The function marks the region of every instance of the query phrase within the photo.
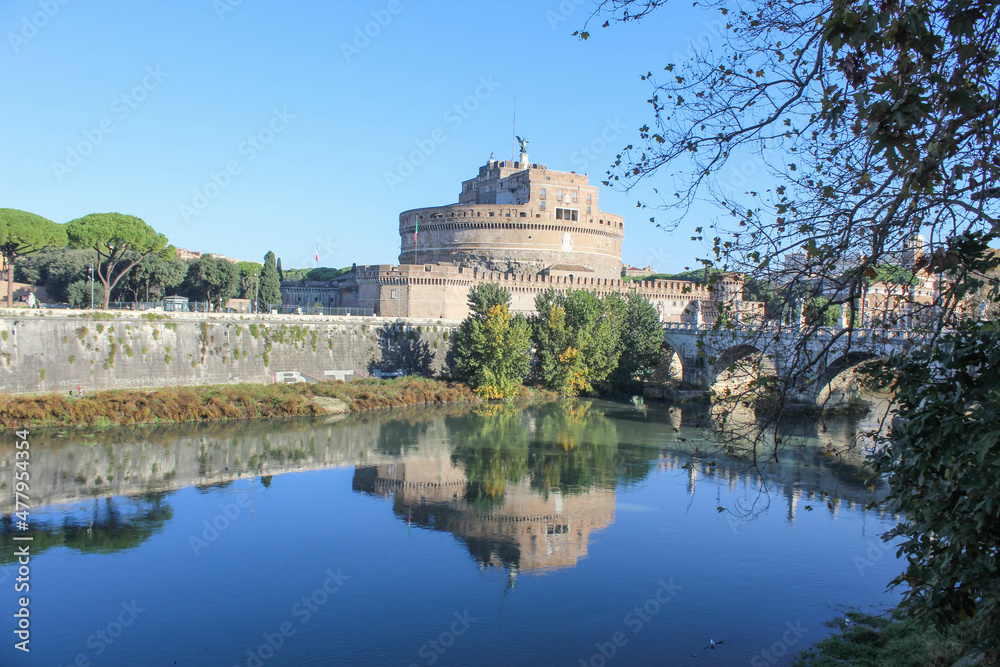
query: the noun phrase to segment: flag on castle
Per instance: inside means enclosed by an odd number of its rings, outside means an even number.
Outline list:
[[[417,220],[415,224],[414,239],[414,243],[417,243],[417,238],[419,226],[419,220]]]

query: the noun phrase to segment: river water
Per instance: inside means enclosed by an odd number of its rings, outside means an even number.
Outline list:
[[[12,521],[13,433],[3,445],[3,553],[0,566],[3,665],[593,665],[786,665],[794,654],[831,632],[824,624],[850,607],[879,610],[899,599],[884,586],[903,566],[878,538],[897,519],[871,504],[885,489],[864,484],[860,455],[843,450],[858,421],[803,422],[778,459],[752,469],[744,457],[719,454],[697,411],[582,401],[531,406],[427,406],[317,420],[172,426],[90,434],[74,430],[31,433],[31,529],[21,533]],[[15,535],[30,537],[30,654],[15,650],[12,617],[16,607]]]

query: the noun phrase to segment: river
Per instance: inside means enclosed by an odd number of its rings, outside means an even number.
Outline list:
[[[859,420],[800,421],[780,455],[752,467],[739,448],[725,454],[702,427],[698,408],[637,407],[596,400],[525,406],[425,406],[311,420],[164,426],[90,433],[74,429],[30,433],[30,530],[20,532],[12,515],[13,433],[2,446],[3,514],[0,585],[13,592],[18,573],[15,536],[30,536],[31,653],[17,651],[12,633],[16,594],[2,596],[0,615],[6,619],[0,661],[4,665],[551,665],[781,665],[831,631],[824,623],[854,606],[869,611],[896,603],[898,596],[884,587],[903,567],[879,537],[898,520],[876,504],[885,489],[866,485],[860,454],[845,447]]]

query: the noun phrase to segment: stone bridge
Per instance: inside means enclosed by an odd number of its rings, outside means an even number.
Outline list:
[[[850,332],[838,327],[819,328],[803,346],[803,329],[792,326],[767,324],[763,326],[742,325],[716,330],[709,324],[685,323],[664,323],[664,343],[670,379],[683,381],[688,387],[722,390],[726,387],[747,383],[753,371],[786,379],[791,372],[802,369],[809,359],[815,359],[790,394],[792,401],[832,406],[846,401],[858,393],[853,371],[861,362],[885,357],[905,350],[923,340],[922,336],[910,330],[856,329]]]

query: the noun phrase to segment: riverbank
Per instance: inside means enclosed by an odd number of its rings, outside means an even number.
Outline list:
[[[349,382],[213,385],[151,390],[109,390],[90,393],[80,398],[59,394],[0,396],[0,425],[15,428],[46,426],[105,426],[227,420],[246,420],[309,416],[432,403],[479,402],[478,398],[466,384],[416,377],[405,377],[387,380],[367,379]],[[542,390],[524,388],[524,398],[542,397]]]
[[[983,643],[982,623],[975,619],[970,619],[955,626],[946,636],[933,629],[923,628],[896,609],[885,614],[877,615],[853,611],[826,624],[839,631],[814,645],[795,659],[792,667],[830,667],[847,664],[886,667],[988,667],[999,664],[996,644]]]

